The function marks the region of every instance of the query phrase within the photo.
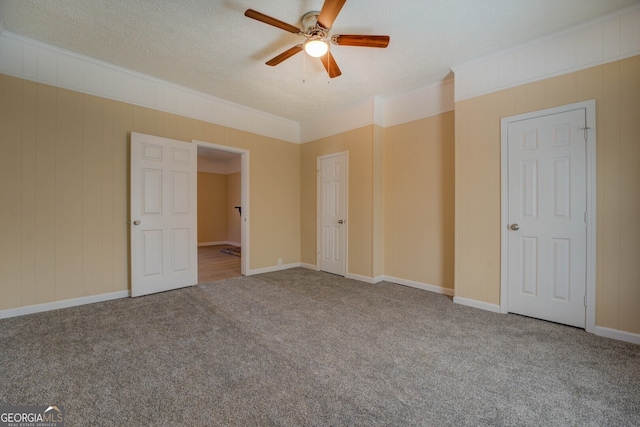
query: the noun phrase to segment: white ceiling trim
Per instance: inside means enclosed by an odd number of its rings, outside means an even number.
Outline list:
[[[0,32],[0,72],[8,75],[184,116],[294,143],[304,143],[373,124],[388,127],[454,110],[454,102],[512,87],[640,54],[640,3],[615,13],[561,32],[453,67],[455,78],[392,98],[385,99],[375,96],[349,108],[331,112],[300,123],[234,103],[129,70],[7,32]]]
[[[573,28],[483,57],[470,62],[452,67],[455,75],[455,102],[548,78],[635,56],[640,54],[640,3],[612,14]]]
[[[389,127],[437,115],[449,111],[453,111],[455,107],[454,98],[454,83],[453,78],[449,78],[442,82],[419,89],[393,98],[387,99],[384,105],[384,127]]]
[[[449,81],[426,87],[386,100],[374,97],[354,106],[317,117],[300,123],[236,104],[139,73],[52,46],[8,32],[1,32],[0,37],[0,72],[15,77],[167,112],[294,143],[302,143],[330,136],[373,124],[385,127],[407,122],[453,110],[453,83]]]
[[[349,108],[334,111],[324,114],[301,123],[301,132],[300,141],[304,143],[335,135],[374,124],[379,116],[376,112],[376,108],[380,109],[380,101],[376,96]]]
[[[182,87],[129,70],[4,31],[0,36],[0,72],[8,75],[114,100],[167,112],[294,143],[299,143],[300,127],[299,123]]]
[[[305,121],[301,123],[301,143],[305,143],[374,124],[383,127],[389,127],[437,115],[446,112],[454,110],[454,83],[452,79],[448,79],[442,82],[422,88],[388,99],[374,97],[364,102],[349,108],[336,111]]]

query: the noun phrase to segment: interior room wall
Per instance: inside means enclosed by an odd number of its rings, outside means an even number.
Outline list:
[[[229,212],[228,201],[228,183],[227,175],[214,173],[202,172],[198,172],[198,244],[201,245],[224,242],[228,241],[227,237],[228,231],[228,216],[233,212]]]
[[[302,186],[302,262],[316,266],[317,156],[344,151],[349,151],[349,200],[348,273],[368,279],[394,278],[453,290],[454,236],[454,112],[446,113],[386,128],[373,125],[303,144],[301,156]]]
[[[373,140],[374,126],[372,125],[303,144],[301,148],[300,166],[301,174],[301,257],[303,263],[317,266],[317,158],[323,155],[349,151],[348,197],[348,274],[373,278],[373,255],[372,250],[374,232],[373,219]]]
[[[0,309],[19,307],[129,290],[128,250],[129,190],[129,136],[132,131],[187,141],[195,139],[249,150],[250,202],[251,270],[277,266],[277,259],[282,258],[291,263],[300,262],[300,146],[280,140],[126,103],[71,91],[0,74],[0,144],[4,151],[0,159],[0,193],[2,200],[0,218]]]
[[[454,192],[455,164],[454,113],[453,111],[384,129],[384,240],[385,244],[384,275],[453,290],[454,280]]]
[[[596,203],[597,207],[596,290],[596,326],[640,334],[640,262],[640,224],[637,220],[640,211],[640,55],[629,58],[473,98],[456,103],[455,112],[456,179],[455,186],[455,295],[492,304],[499,304],[500,282],[500,118],[590,99],[596,99],[597,132]]]

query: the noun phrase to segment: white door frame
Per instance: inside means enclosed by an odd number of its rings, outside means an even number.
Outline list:
[[[508,188],[508,145],[507,130],[509,123],[579,109],[585,109],[588,136],[586,147],[587,235],[586,262],[586,316],[585,323],[587,332],[595,333],[596,261],[596,104],[595,100],[590,100],[557,107],[501,118],[501,262],[500,309],[502,313],[508,313],[508,286],[507,279],[509,246],[508,241],[508,209],[509,205]]]
[[[345,223],[343,224],[345,241],[344,244],[345,270],[344,270],[346,278],[348,275],[348,255],[349,251],[348,247],[349,207],[349,151],[344,151],[320,156],[317,157],[316,163],[317,167],[316,174],[316,182],[317,186],[316,191],[316,198],[317,202],[316,209],[316,227],[317,231],[316,238],[316,270],[320,272],[320,262],[319,255],[322,251],[321,242],[322,230],[320,222],[318,219],[321,205],[322,204],[321,195],[321,183],[319,178],[320,166],[320,162],[325,159],[345,155],[345,179],[344,183],[345,195]]]
[[[241,245],[242,249],[241,264],[241,274],[247,276],[251,274],[250,265],[250,233],[249,220],[250,216],[249,177],[249,151],[247,150],[228,146],[196,140],[191,141],[199,147],[234,153],[241,155],[241,207],[242,211],[241,216]]]

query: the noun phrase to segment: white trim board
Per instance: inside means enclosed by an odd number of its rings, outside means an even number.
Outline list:
[[[453,110],[453,82],[450,80],[430,85],[386,100],[376,96],[352,106],[322,115],[301,123],[247,107],[111,64],[5,31],[0,33],[0,73],[40,83],[179,115],[294,143],[308,142],[374,124],[387,127],[424,118]]]
[[[640,344],[640,334],[633,333],[599,326],[595,326],[593,333],[598,336],[636,344]],[[454,297],[453,302],[458,304],[483,310],[496,313],[502,313],[500,305],[487,303],[485,302],[466,298]]]
[[[10,309],[0,310],[0,319],[21,316],[77,306],[107,301],[117,299],[126,298],[130,296],[130,292],[128,291],[121,291],[76,298],[33,305],[26,306]]]
[[[241,243],[236,242],[224,241],[217,241],[213,242],[200,242],[196,245],[199,247],[206,246],[227,245],[231,245],[234,246],[241,247]]]
[[[279,271],[286,270],[294,268],[301,267],[301,263],[290,263],[288,264],[278,265],[250,270],[247,275],[252,275],[261,274]]]
[[[389,282],[419,289],[431,292],[445,295],[450,296],[454,296],[454,290],[452,289],[420,282],[410,280],[384,275],[386,276],[381,276],[381,280],[378,280],[378,282],[382,280]]]
[[[353,280],[370,284],[374,284],[377,283],[373,277],[365,276],[356,274],[348,273],[343,277]]]
[[[353,106],[300,123],[237,104],[88,57],[7,32],[0,32],[0,72],[12,76],[197,119],[294,143],[304,143],[373,124],[386,127],[417,120],[452,110],[453,98],[458,101],[543,79],[639,55],[640,49],[640,3],[588,23],[452,67],[455,75],[454,81],[448,80],[387,99],[377,96]]]
[[[636,334],[629,332],[598,326],[595,326],[595,335],[603,337],[627,342],[635,344],[640,344],[640,334]]]
[[[501,90],[627,58],[640,55],[640,4],[639,3],[581,25],[491,54],[451,68],[455,75],[455,102],[460,101]]]
[[[101,61],[8,32],[1,32],[0,37],[0,72],[12,76],[92,95],[175,114],[295,143],[300,141],[300,123],[237,104]]]
[[[501,313],[500,305],[485,302],[461,297],[454,296],[453,301],[454,303],[466,306],[483,310],[496,313]]]
[[[411,91],[397,96],[383,99],[377,96],[350,107],[318,116],[301,123],[300,143],[305,143],[371,125],[375,125],[385,128],[434,116],[454,110],[454,83],[452,79],[447,80]],[[331,122],[331,126],[326,125]]]

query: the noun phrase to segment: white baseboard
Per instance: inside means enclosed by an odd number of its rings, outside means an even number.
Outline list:
[[[458,304],[480,309],[487,311],[498,313],[501,313],[501,307],[497,304],[493,304],[471,299],[459,297],[454,297],[453,302]]]
[[[440,286],[432,285],[420,282],[388,276],[381,276],[382,280],[402,285],[416,288],[432,292],[449,296],[453,296],[454,292],[453,289],[445,288]]]
[[[371,284],[374,284],[374,278],[355,274],[347,273],[345,277],[349,279],[351,279]]]
[[[279,265],[250,270],[248,275],[250,276],[251,275],[260,274],[279,271],[290,269],[298,267],[301,267],[301,263],[291,263],[289,264]]]
[[[596,326],[595,331],[595,335],[604,337],[627,342],[635,344],[640,344],[640,334],[637,334],[604,327]]]
[[[240,243],[228,241],[217,241],[213,242],[199,242],[197,246],[204,246],[223,245],[230,245],[240,247],[241,245]]]
[[[310,264],[306,263],[301,263],[300,266],[301,267],[312,270],[317,271],[318,271],[318,269],[317,265]]]
[[[70,299],[21,307],[9,309],[0,310],[0,319],[13,317],[37,313],[55,310],[59,309],[100,302],[129,297],[131,292],[127,291],[121,291],[84,297]]]

